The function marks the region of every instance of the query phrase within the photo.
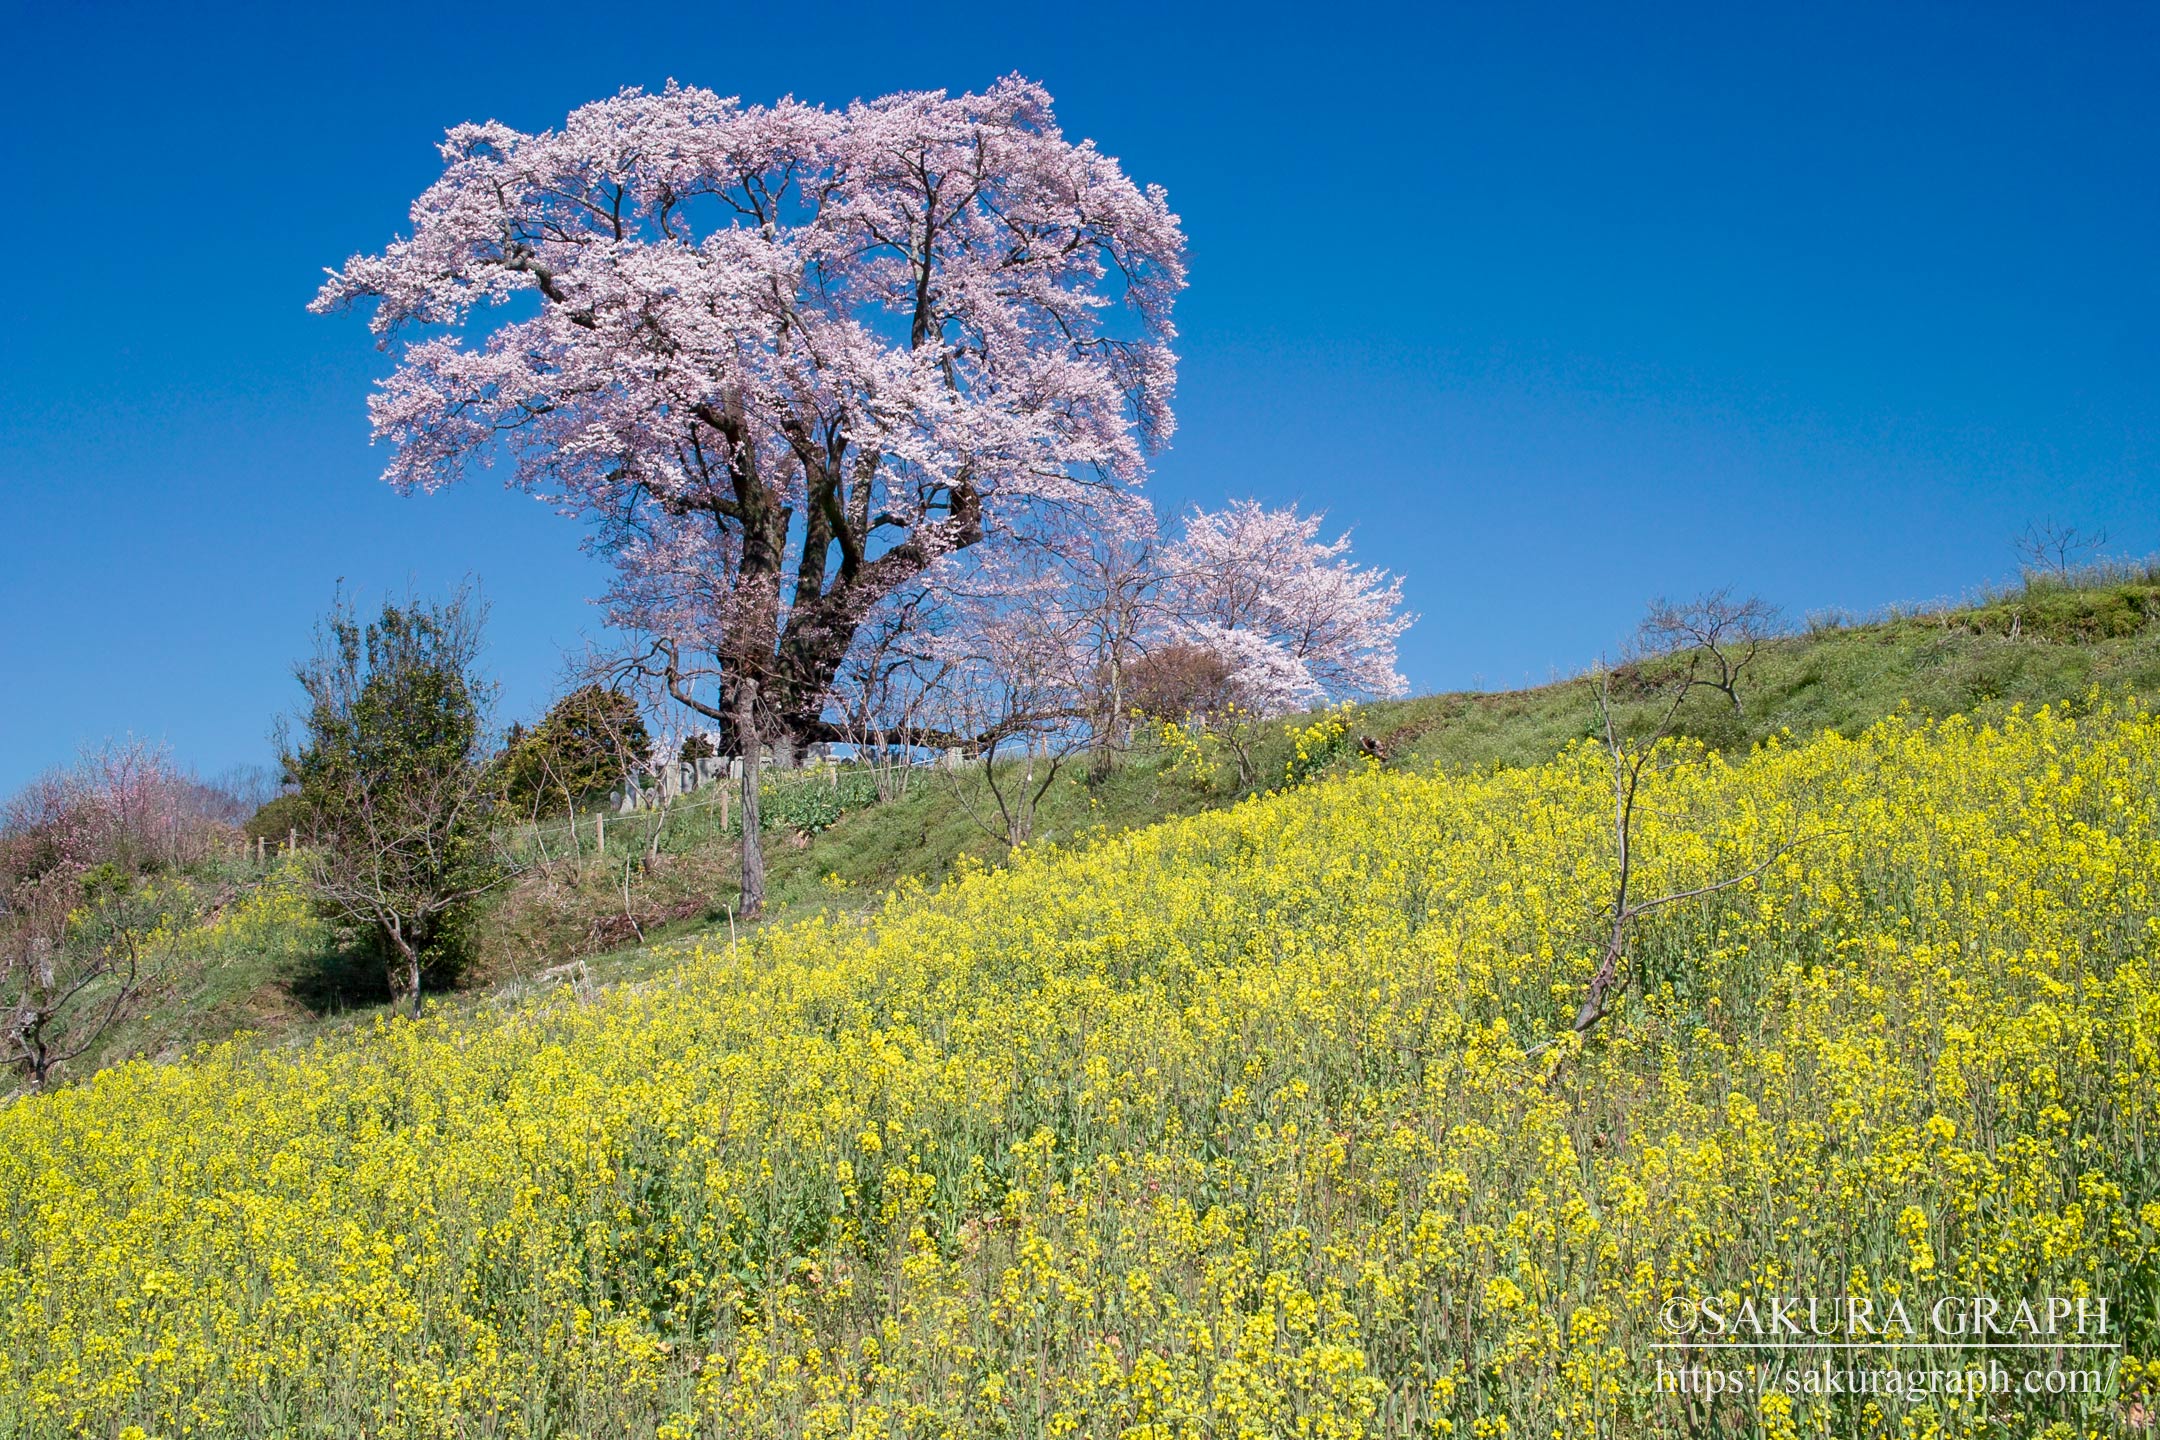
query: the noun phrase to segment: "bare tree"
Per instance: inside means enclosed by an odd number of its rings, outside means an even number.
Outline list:
[[[584,846],[576,809],[577,795],[561,757],[550,747],[543,747],[536,760],[539,773],[533,790],[531,820],[536,838],[543,835],[543,825],[551,798],[560,801],[565,818],[571,855],[578,873],[582,876],[585,866]]]
[[[512,726],[491,765],[497,796],[536,817],[553,812],[574,819],[578,807],[617,784],[654,755],[639,699],[611,682],[607,674],[591,674],[597,662],[589,655],[567,667],[569,684],[533,727]]]
[[[2027,574],[2037,573],[2061,579],[2093,560],[2109,539],[2107,530],[2081,530],[2077,527],[2060,524],[2051,518],[2043,522],[2030,523],[2013,542]]]
[[[1085,738],[1075,732],[1029,727],[1018,732],[1000,734],[984,745],[976,758],[983,790],[989,797],[988,805],[980,804],[980,795],[971,795],[958,770],[947,772],[964,813],[987,833],[1016,848],[1034,837],[1038,806],[1068,760],[1085,746]],[[998,769],[1002,752],[1008,771],[1001,779]]]
[[[937,595],[919,586],[897,600],[859,630],[857,645],[836,674],[831,700],[838,735],[874,773],[880,802],[895,800],[906,794],[914,768],[910,761],[928,726],[926,717],[953,669],[953,661],[936,653],[931,640],[942,629]]]
[[[1570,1027],[1575,1034],[1588,1034],[1609,1012],[1612,999],[1630,980],[1627,959],[1631,937],[1638,922],[1651,912],[1728,890],[1760,877],[1783,855],[1818,836],[1780,842],[1753,868],[1683,889],[1640,899],[1636,886],[1640,857],[1639,810],[1644,779],[1670,752],[1665,743],[1673,736],[1686,701],[1697,691],[1708,687],[1730,696],[1755,652],[1746,648],[1737,662],[1714,659],[1708,647],[1700,646],[1675,657],[1676,666],[1663,676],[1654,693],[1649,715],[1630,725],[1618,713],[1611,685],[1612,672],[1601,663],[1587,679],[1611,776],[1616,872],[1612,897],[1602,916],[1604,938],[1600,959]]]
[[[150,921],[130,894],[130,880],[114,866],[105,865],[85,876],[73,871],[55,871],[33,879],[0,879],[0,1060],[36,1091],[49,1085],[60,1067],[85,1053],[138,999],[152,977],[141,941]]]
[[[1148,635],[1158,627],[1162,581],[1159,548],[1153,527],[1136,522],[1081,530],[1084,541],[1067,563],[1076,573],[1074,610],[1079,652],[1093,661],[1091,683],[1078,688],[1089,735],[1090,774],[1098,780],[1109,773],[1130,738],[1129,670],[1146,655]]]
[[[1266,731],[1260,712],[1242,687],[1235,669],[1219,652],[1207,646],[1184,642],[1174,642],[1151,649],[1127,668],[1132,707],[1145,716],[1213,737],[1236,761],[1236,786],[1241,791],[1256,781],[1255,747]]]
[[[1151,719],[1186,725],[1205,725],[1214,717],[1234,707],[1239,697],[1230,663],[1217,652],[1199,644],[1174,642],[1153,648],[1126,669],[1127,699],[1132,707]]]
[[[981,829],[1015,847],[1034,837],[1036,810],[1068,759],[1090,744],[1086,702],[1078,692],[1086,674],[1086,617],[1058,606],[1053,599],[1048,604],[1004,603],[969,626],[967,648],[960,652],[940,696],[954,727],[984,737],[975,749],[980,789],[965,782],[960,772],[948,772],[957,800]]]
[[[682,764],[716,753],[696,722],[684,727],[661,722],[672,701],[662,676],[649,664],[650,649],[634,649],[628,653],[589,649],[566,666],[563,678],[567,691],[605,693],[610,703],[581,706],[578,717],[588,762],[582,769],[584,784],[575,788],[589,795],[606,785],[635,802],[646,823],[644,844],[621,844],[619,866],[608,862],[618,886],[623,932],[645,941],[644,923],[637,913],[634,882],[659,860],[671,817],[684,791],[673,779]],[[584,872],[582,834],[578,838],[581,877]],[[594,858],[605,858],[604,847],[595,844]]]
[[[1735,599],[1729,586],[1677,605],[1661,597],[1653,600],[1637,632],[1637,654],[1648,659],[1692,650],[1706,666],[1690,670],[1690,684],[1724,693],[1736,717],[1743,713],[1738,689],[1740,677],[1756,658],[1764,644],[1781,632],[1778,609],[1757,596]]]
[[[215,818],[234,829],[244,826],[262,807],[278,797],[283,788],[281,776],[273,766],[256,763],[232,765],[205,782],[203,787]]]

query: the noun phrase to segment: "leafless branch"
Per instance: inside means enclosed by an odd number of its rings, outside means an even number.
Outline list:
[[[2107,530],[2082,530],[2075,526],[2061,524],[2051,519],[2029,524],[2013,542],[2026,571],[2064,579],[2096,557],[2109,538]]]

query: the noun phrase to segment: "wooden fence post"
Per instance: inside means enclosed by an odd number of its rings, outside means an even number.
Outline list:
[[[596,852],[604,857],[605,847],[604,815],[595,815],[595,836]]]

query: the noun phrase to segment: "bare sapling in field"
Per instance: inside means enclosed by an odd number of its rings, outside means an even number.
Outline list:
[[[984,832],[1014,848],[1035,837],[1038,808],[1068,760],[1090,745],[1090,733],[1085,724],[1085,667],[1075,662],[1083,620],[1051,597],[1038,603],[1017,603],[977,615],[945,686],[943,704],[953,724],[945,728],[975,734],[973,775],[954,767],[943,772],[962,811]]]
[[[567,862],[571,874],[582,879],[591,856],[605,854],[604,815],[579,816],[600,794],[633,790],[640,775],[651,767],[655,751],[639,697],[622,687],[606,659],[589,654],[567,669],[565,691],[533,728],[513,725],[492,765],[497,798],[519,822],[538,857],[536,868],[551,882],[560,863]]]
[[[1756,596],[1734,599],[1729,586],[1685,603],[1673,603],[1661,598],[1654,600],[1638,631],[1636,649],[1644,657],[1688,653],[1698,666],[1689,683],[1724,694],[1736,718],[1744,713],[1739,694],[1740,676],[1751,666],[1764,644],[1779,633],[1778,610]]]
[[[2029,524],[2013,541],[2025,574],[2059,580],[2069,579],[2083,568],[2095,565],[2110,536],[2105,529],[2090,530],[2049,520]]]
[[[1775,629],[1775,611],[1756,597],[1736,601],[1723,589],[1684,605],[1654,602],[1632,645],[1623,672],[1648,702],[1648,715],[1623,716],[1614,691],[1615,669],[1600,663],[1586,679],[1596,714],[1596,736],[1607,758],[1611,779],[1615,872],[1612,896],[1601,915],[1601,954],[1567,1033],[1584,1037],[1609,1015],[1613,1002],[1637,977],[1629,962],[1631,942],[1641,919],[1653,912],[1727,891],[1756,880],[1793,848],[1821,837],[1812,835],[1779,842],[1754,866],[1683,889],[1641,895],[1643,782],[1668,761],[1689,700],[1702,691],[1715,691],[1738,710],[1740,683]],[[1527,1052],[1533,1055],[1555,1043],[1549,1040]]]

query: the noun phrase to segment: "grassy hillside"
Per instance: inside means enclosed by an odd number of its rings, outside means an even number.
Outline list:
[[[1007,866],[869,914],[770,927],[738,945],[706,939],[656,984],[374,1029],[307,1049],[217,1051],[185,1066],[133,1065],[0,1114],[0,1434],[235,1435],[2058,1435],[2108,1433],[2160,1358],[2160,814],[2160,721],[2138,703],[2101,703],[1981,724],[1895,720],[1861,734],[1686,761],[1654,782],[1641,846],[1646,890],[1682,889],[1788,849],[1756,883],[1657,913],[1630,957],[1641,984],[1584,1044],[1565,1030],[1597,955],[1589,923],[1611,882],[1607,778],[1596,751],[1468,776],[1357,773]],[[1920,1312],[1941,1296],[2106,1297],[2127,1353],[2053,1355],[2105,1393],[1824,1397],[1800,1386],[1813,1354],[1749,1352],[1776,1372],[1765,1393],[1708,1397],[1660,1388],[1675,1300],[1863,1295]],[[1928,1357],[1941,1371],[2049,1356],[1957,1348]]]
[[[1989,715],[2083,695],[2092,687],[2160,696],[2160,573],[2138,566],[2062,581],[2039,580],[1965,604],[1859,622],[1822,623],[1766,646],[1743,690],[1739,717],[1710,695],[1683,717],[1682,734],[1736,755],[1782,731],[1801,738],[1827,730],[1850,736],[1890,713]],[[607,863],[591,856],[588,817],[575,862],[559,827],[546,836],[552,860],[495,898],[476,924],[477,956],[451,1006],[520,997],[548,970],[579,959],[592,983],[641,978],[675,963],[664,943],[726,931],[737,865],[733,840],[719,831],[709,795],[671,817],[656,861],[631,871],[626,901],[622,860],[644,848],[647,821],[615,823]],[[147,1012],[114,1031],[78,1070],[133,1054],[169,1055],[246,1030],[278,1038],[366,1022],[388,1003],[384,981],[373,959],[307,919],[288,890],[253,893],[264,876],[242,866],[208,878],[174,905],[183,958]],[[867,798],[867,777],[849,777],[846,809],[815,834],[782,829],[768,841],[772,919],[859,911],[903,879],[936,885],[962,864],[1003,864],[1008,847],[970,818],[948,775],[918,773],[902,798],[878,805]],[[1394,772],[1461,774],[1540,764],[1591,730],[1595,710],[1579,681],[1510,692],[1445,694],[1360,708],[1350,734],[1377,740]],[[1045,797],[1035,834],[1051,844],[1215,809],[1282,783],[1301,719],[1258,736],[1252,783],[1241,786],[1226,756],[1204,780],[1174,754],[1145,744],[1102,778],[1073,765]],[[245,914],[245,939],[237,939],[227,911]],[[1354,748],[1343,744],[1336,770],[1350,767]]]
[[[1829,617],[1765,646],[1742,693],[1744,714],[1735,719],[1715,695],[1690,712],[1682,731],[1714,748],[1737,753],[1782,730],[1803,738],[1827,730],[1850,736],[1902,708],[1923,716],[1998,713],[2010,704],[2032,706],[2081,695],[2094,685],[2160,695],[2160,571],[2142,565],[2068,581],[2038,577],[2015,589],[1990,593],[1971,603],[1918,610],[1867,620]],[[1590,734],[1594,715],[1579,684],[1564,682],[1517,692],[1449,694],[1369,706],[1361,724],[1387,742],[1393,763],[1409,769],[1432,764],[1451,771],[1542,763],[1571,740]]]

